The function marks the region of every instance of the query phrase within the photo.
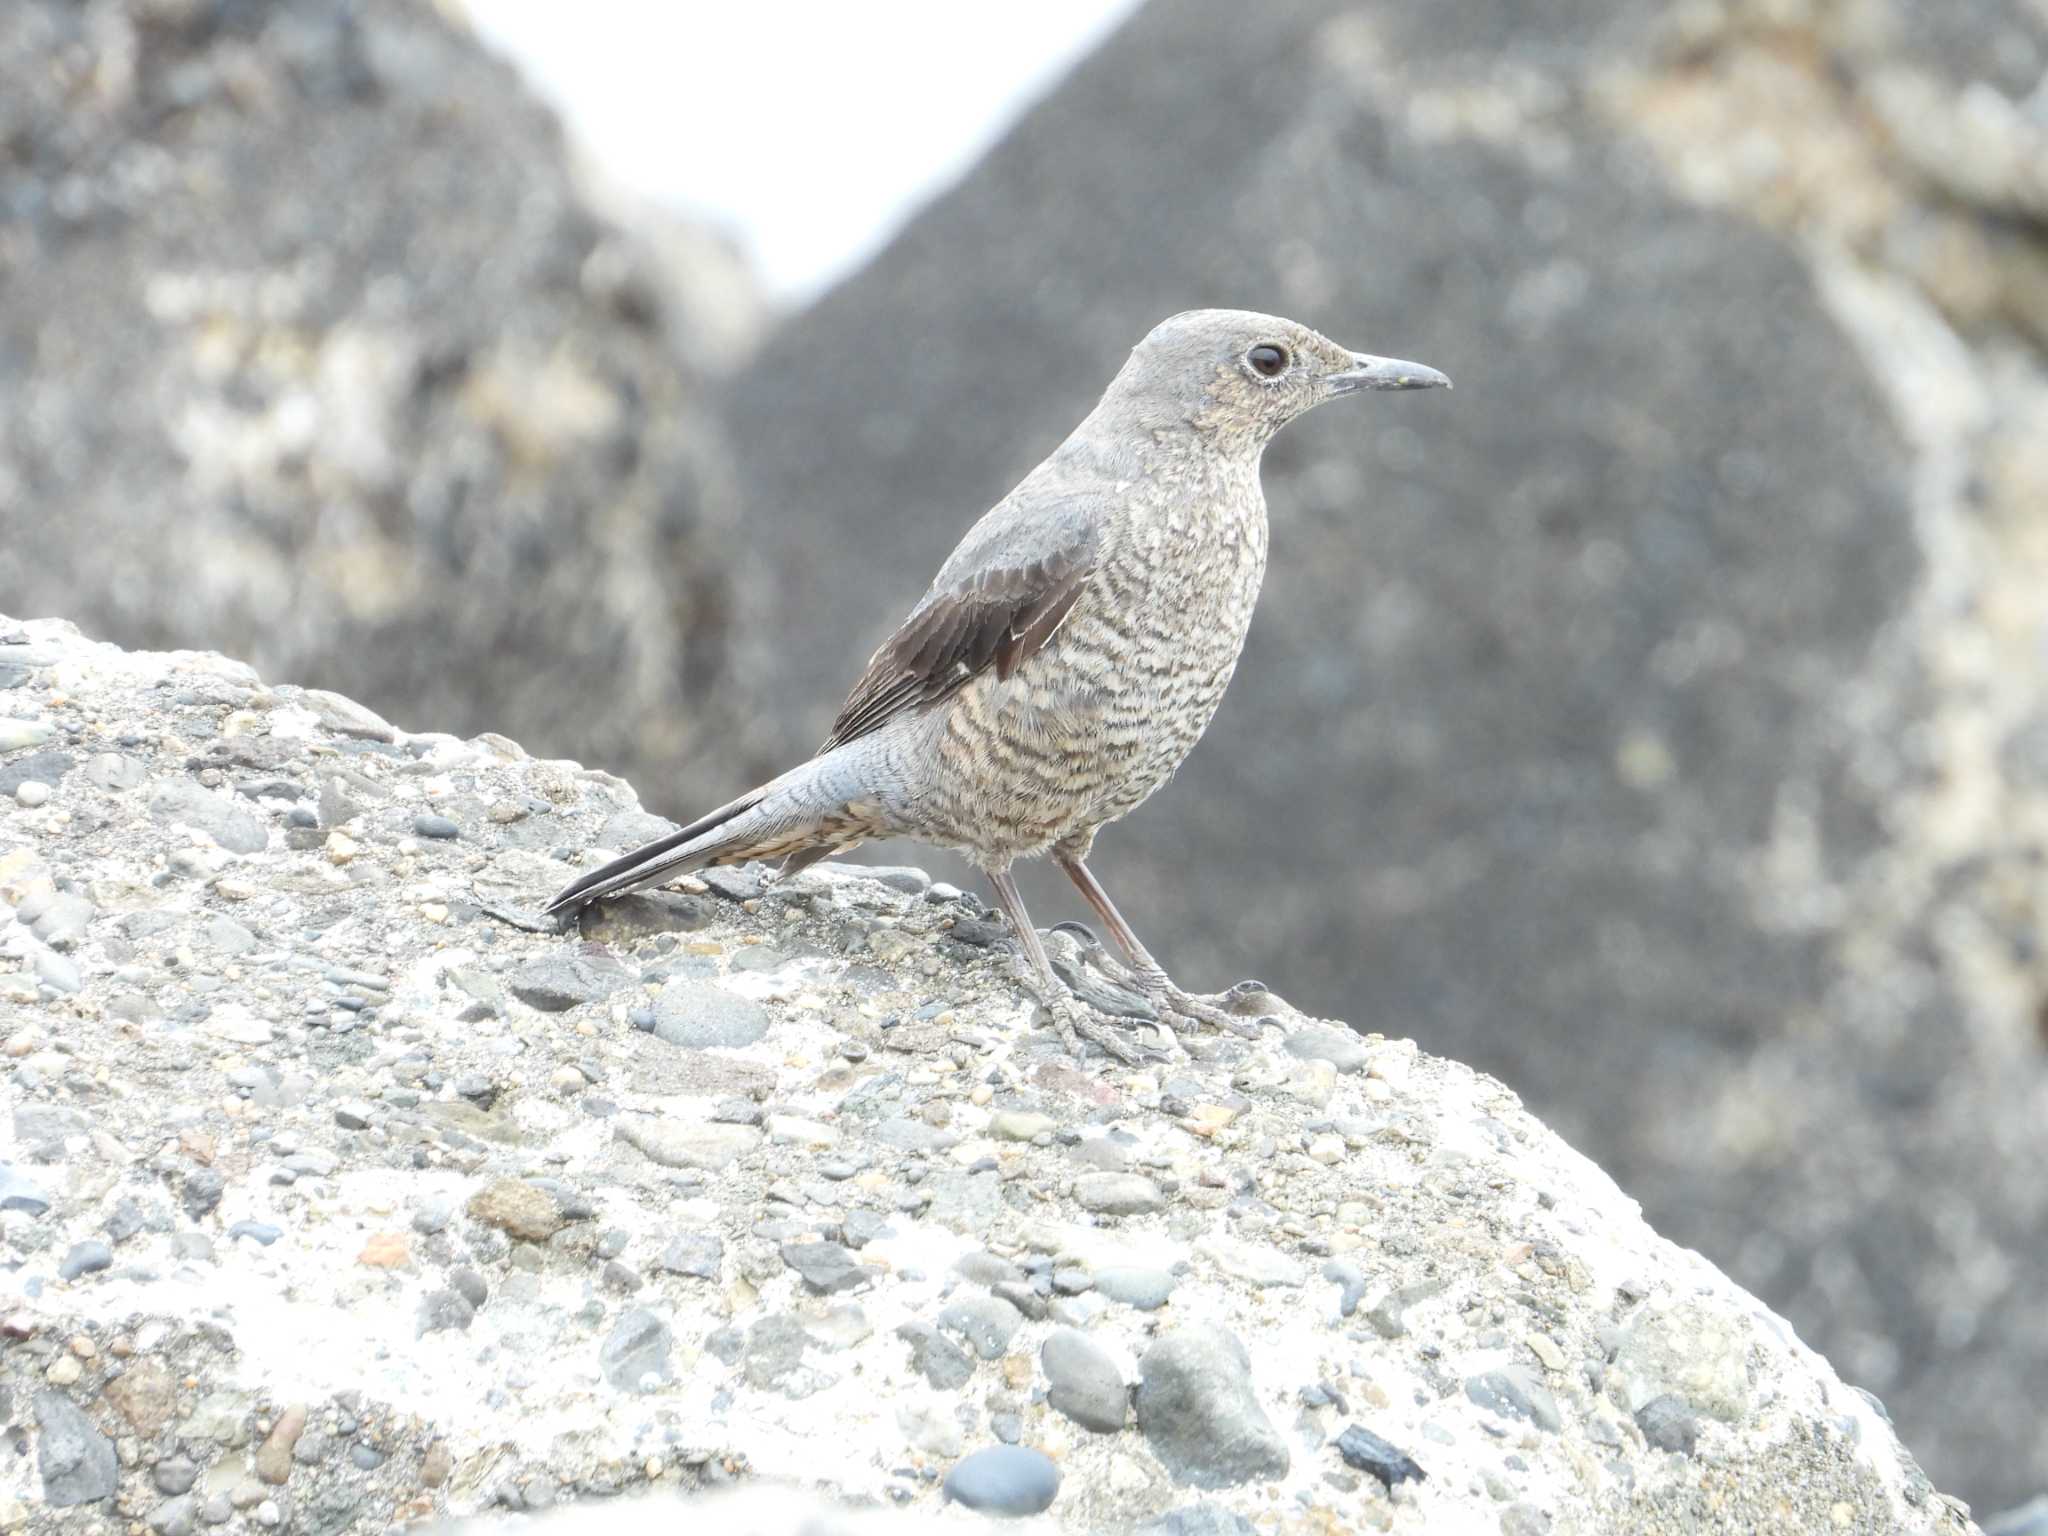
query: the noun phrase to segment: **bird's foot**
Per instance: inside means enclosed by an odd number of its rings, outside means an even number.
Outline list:
[[[1125,1033],[1104,1021],[1102,1017],[1070,994],[1063,994],[1044,1003],[1064,1047],[1076,1057],[1084,1056],[1083,1041],[1093,1044],[1106,1054],[1127,1065],[1136,1065],[1142,1061],[1143,1054]]]
[[[1206,1027],[1247,1038],[1256,1038],[1259,1032],[1258,1017],[1274,1011],[1263,1005],[1274,1000],[1263,985],[1254,981],[1242,982],[1221,994],[1201,995],[1188,993],[1176,985],[1162,968],[1153,967],[1133,972],[1140,990],[1159,1012],[1160,1017],[1180,1034]]]

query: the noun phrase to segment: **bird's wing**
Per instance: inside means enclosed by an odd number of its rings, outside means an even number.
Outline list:
[[[838,714],[821,753],[867,735],[897,715],[942,701],[991,667],[1004,680],[1049,641],[1069,614],[1097,563],[1101,526],[1094,498],[1075,497],[1029,507],[1013,496],[978,523],[943,567],[932,588],[898,630],[876,652]]]

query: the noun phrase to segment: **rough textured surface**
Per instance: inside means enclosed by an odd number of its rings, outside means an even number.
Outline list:
[[[1184,985],[1280,974],[1296,1000],[1499,1071],[1644,1199],[1654,1220],[1729,1266],[1888,1401],[1942,1478],[1999,1505],[2038,1490],[2048,1451],[2036,1384],[2048,1370],[2043,1001],[2048,995],[2048,671],[2041,664],[2048,569],[2048,251],[2040,206],[2047,21],[2038,0],[1367,4],[1184,2],[1146,10],[865,271],[781,331],[737,382],[727,416],[781,609],[815,616],[804,644],[773,627],[749,663],[790,748],[809,743],[925,563],[1058,439],[1138,330],[1195,302],[1278,308],[1360,347],[1429,359],[1460,383],[1432,420],[1319,416],[1282,437],[1266,460],[1274,539],[1265,599],[1231,695],[1177,783],[1103,840],[1096,867]],[[1046,881],[1025,891],[1042,922],[1078,907]],[[862,387],[881,355],[898,358],[888,390]]]
[[[729,475],[700,401],[707,350],[683,292],[696,272],[725,295],[724,267],[700,251],[684,267],[665,259],[675,240],[643,240],[596,214],[572,176],[554,119],[440,7],[410,1],[10,0],[0,14],[0,587],[22,611],[60,612],[131,643],[221,646],[301,681],[342,687],[390,718],[468,731],[494,729],[623,769],[674,762],[721,732],[722,629],[733,594],[716,551],[734,517]]]
[[[635,802],[621,782],[484,737],[350,735],[315,697],[212,655],[121,653],[54,622],[0,620],[0,652],[25,674],[0,718],[41,724],[79,765],[0,812],[0,1068],[7,1086],[0,1164],[26,1171],[49,1203],[0,1209],[0,1412],[29,1453],[0,1460],[0,1529],[44,1536],[150,1528],[375,1533],[398,1521],[777,1479],[938,1516],[944,1478],[997,1444],[1042,1452],[1059,1477],[1048,1530],[1529,1530],[1576,1531],[1966,1532],[1969,1522],[1927,1483],[1874,1405],[1703,1258],[1658,1239],[1615,1186],[1484,1075],[1370,1033],[1348,1071],[1285,1046],[1308,1022],[1274,999],[1254,1038],[1196,1037],[1190,1059],[1136,1071],[1065,1056],[1022,996],[1006,949],[949,938],[974,901],[822,868],[764,894],[652,896],[602,944],[519,927],[577,847]],[[1086,1430],[1052,1406],[1041,1352],[1071,1329],[1141,1389],[1131,1428]],[[743,1046],[677,1046],[635,1022],[680,977],[759,1003],[769,1028]],[[563,951],[630,971],[627,985],[560,1009],[524,1004],[505,980]],[[157,789],[178,782],[240,801],[266,830],[262,849],[235,853],[203,826],[152,817]],[[1110,1169],[1148,1177],[1160,1198],[1118,1216],[1084,1209],[1076,1184]],[[1044,1463],[1005,1457],[976,1495],[1015,1506],[1042,1495]],[[1095,1274],[1165,1271],[1171,1296],[1149,1312],[1095,1291]],[[90,904],[61,952],[34,931],[59,894]],[[64,1254],[87,1240],[113,1249],[109,1267],[60,1280]],[[1668,1396],[1696,1394],[1692,1453],[1652,1447],[1683,1443]],[[1188,1422],[1252,1429],[1259,1456],[1233,1431],[1207,1447]],[[422,812],[454,820],[457,840],[416,837]],[[75,966],[75,989],[42,978],[46,954]]]

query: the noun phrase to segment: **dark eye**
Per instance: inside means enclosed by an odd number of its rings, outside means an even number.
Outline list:
[[[1282,346],[1271,344],[1262,344],[1252,348],[1247,355],[1248,361],[1257,373],[1268,378],[1276,377],[1286,369],[1290,360],[1288,351]]]

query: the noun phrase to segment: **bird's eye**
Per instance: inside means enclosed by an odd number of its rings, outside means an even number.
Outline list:
[[[1283,372],[1289,364],[1289,353],[1284,347],[1272,344],[1262,344],[1252,348],[1247,355],[1247,359],[1254,370],[1263,377],[1274,378]]]

